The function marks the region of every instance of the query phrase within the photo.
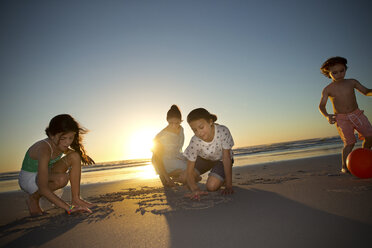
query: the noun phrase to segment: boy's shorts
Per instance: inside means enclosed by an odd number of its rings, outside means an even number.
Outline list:
[[[195,163],[195,168],[197,172],[201,175],[205,173],[210,170],[210,172],[208,176],[213,176],[217,178],[223,182],[225,179],[225,175],[223,162],[221,161],[215,161],[207,160],[198,156]],[[234,161],[232,158],[232,166]]]
[[[372,136],[372,126],[367,117],[363,113],[364,111],[357,109],[352,112],[348,114],[336,114],[336,126],[338,130],[339,134],[343,141],[345,145],[350,145],[356,143],[356,139],[354,134],[354,130],[358,130],[359,138]]]
[[[22,170],[21,170],[19,175],[19,179],[18,181],[20,188],[24,191],[29,194],[33,194],[34,193],[38,190],[37,181],[37,172],[30,172]]]

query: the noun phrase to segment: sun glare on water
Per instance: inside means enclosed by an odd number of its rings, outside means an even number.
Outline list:
[[[153,179],[158,177],[152,164],[153,163],[149,163],[148,165],[141,167],[141,169],[138,175],[140,179]]]

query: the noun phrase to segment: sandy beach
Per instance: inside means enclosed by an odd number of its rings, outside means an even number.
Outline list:
[[[187,190],[182,187],[163,189],[159,180],[135,180],[86,185],[82,185],[82,197],[97,204],[92,214],[76,214],[69,216],[61,210],[43,202],[43,206],[48,214],[38,217],[29,218],[24,195],[21,191],[0,194],[0,208],[1,212],[0,229],[0,247],[167,247],[327,247],[372,247],[372,179],[359,179],[351,175],[339,176],[331,176],[327,174],[338,172],[340,165],[340,155],[324,156],[270,163],[233,168],[233,180],[235,194],[231,196],[221,196],[218,192],[210,193],[198,202],[192,201],[183,197]],[[69,200],[69,189],[63,191],[63,198]],[[201,182],[200,187],[205,187]]]

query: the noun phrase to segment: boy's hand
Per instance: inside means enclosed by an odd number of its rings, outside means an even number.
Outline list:
[[[334,124],[336,121],[336,115],[332,114],[331,114],[327,116],[327,119],[330,124]]]

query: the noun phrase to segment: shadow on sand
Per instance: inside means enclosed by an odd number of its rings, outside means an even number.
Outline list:
[[[60,236],[73,228],[80,223],[92,223],[101,221],[109,217],[114,210],[112,204],[106,202],[103,206],[92,208],[93,212],[92,214],[84,213],[75,213],[68,216],[62,209],[51,207],[53,208],[47,210],[45,214],[41,216],[29,217],[23,217],[0,227],[0,247],[38,247],[43,245],[49,241]],[[100,201],[96,201],[96,203],[100,203]]]
[[[0,227],[2,241],[9,241],[0,246],[13,247],[32,247],[46,245],[48,241],[56,239],[78,224],[84,222],[92,223],[102,221],[115,215],[115,220],[124,223],[129,219],[125,216],[116,215],[112,204],[122,204],[126,199],[133,200],[128,202],[134,207],[131,212],[132,220],[144,223],[153,223],[151,228],[143,229],[136,228],[136,235],[141,236],[141,242],[137,243],[132,247],[145,247],[144,244],[151,244],[151,247],[162,247],[167,244],[171,247],[181,248],[186,247],[254,247],[328,247],[370,247],[372,243],[372,225],[357,221],[313,208],[287,198],[272,192],[257,189],[251,184],[249,188],[235,187],[235,194],[231,196],[221,196],[218,192],[209,194],[202,198],[200,202],[191,201],[183,196],[188,191],[181,187],[166,189],[159,187],[128,188],[118,192],[87,198],[93,202],[98,203],[99,207],[90,215],[79,215],[67,216],[59,209],[52,210],[48,215],[39,217],[34,221],[29,218],[24,218]],[[112,230],[115,226],[110,227],[102,235],[106,235],[107,244],[116,244],[120,247],[129,247],[134,244],[129,233],[118,236]],[[170,234],[162,233],[158,231],[162,222],[153,222],[164,218]],[[99,240],[100,236],[88,238]],[[155,240],[163,240],[159,244]],[[95,229],[94,225],[88,229]]]
[[[372,241],[372,226],[312,208],[279,195],[275,193],[256,189],[250,189],[236,188],[236,193],[224,204],[219,204],[207,209],[200,209],[196,211],[177,211],[165,214],[171,234],[171,247],[279,247],[371,247]]]
[[[294,201],[272,192],[252,188],[248,189],[236,187],[236,193],[231,196],[221,196],[218,192],[210,193],[199,202],[188,200],[183,196],[187,191],[182,188],[168,189],[147,187],[140,190],[132,190],[131,197],[138,200],[138,214],[152,214],[165,216],[169,227],[170,237],[170,247],[285,247],[369,247],[372,243],[372,225],[356,221],[319,210]]]

